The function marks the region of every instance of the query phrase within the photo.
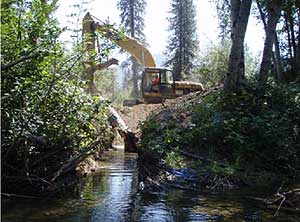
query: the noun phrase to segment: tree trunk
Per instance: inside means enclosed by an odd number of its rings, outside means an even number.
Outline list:
[[[238,0],[230,0],[231,8],[231,14],[230,19],[231,17],[231,38],[233,41],[235,33],[236,26],[237,28],[238,17],[239,15],[241,2]]]
[[[297,50],[296,59],[296,63],[295,68],[296,66],[296,72],[297,78],[300,78],[300,26],[298,23],[298,37]],[[298,12],[298,19],[300,22],[300,4],[299,2],[297,6],[299,11]]]
[[[96,48],[95,43],[96,40],[94,30],[95,32],[94,27],[95,27],[94,22],[90,14],[88,13],[84,16],[83,23],[83,30],[84,48],[84,52],[83,63],[84,71],[83,78],[86,82],[86,92],[87,92],[93,95],[99,95],[99,91],[95,85],[94,83],[94,79],[95,71],[104,69],[110,66],[111,65],[118,64],[118,60],[114,59],[111,59],[103,63],[97,64],[95,64],[95,52]]]
[[[244,75],[244,60],[244,41],[245,35],[247,28],[248,20],[251,8],[252,0],[242,0],[244,1],[236,0],[231,0],[231,4],[232,34],[231,33],[232,39],[232,45],[229,60],[227,75],[224,85],[224,90],[227,92],[231,92],[240,87],[241,80]]]
[[[83,29],[84,49],[84,56],[83,61],[84,71],[83,78],[86,82],[86,92],[93,94],[97,94],[99,92],[94,84],[94,74],[95,70],[93,66],[93,63],[95,60],[94,52],[95,48],[95,37],[92,28],[93,20],[90,14],[88,13],[84,16],[83,23]]]
[[[275,55],[272,50],[272,56],[274,63],[276,67],[277,79],[280,81],[284,80],[283,79],[283,73],[281,59],[280,53],[279,42],[276,31],[275,34],[275,39],[274,43],[275,51]],[[262,22],[264,27],[265,33],[267,33],[267,26],[266,17],[263,11],[260,3],[259,0],[256,0],[257,4],[257,8],[258,7]]]
[[[138,64],[137,60],[133,57],[131,57],[132,67],[131,65],[132,77],[133,86],[132,90],[131,95],[135,99],[139,97],[138,77],[139,64]],[[130,36],[134,38],[135,36],[135,18],[134,5],[134,1],[136,0],[130,0]]]
[[[130,0],[130,36],[134,38],[135,36],[135,23],[134,8],[134,0]]]
[[[182,1],[180,1],[179,4],[179,40],[178,55],[178,57],[177,55],[178,60],[174,66],[175,76],[175,81],[180,81],[182,80],[183,64],[183,44],[183,31],[184,33],[183,26],[183,8]]]
[[[238,81],[237,79],[238,85],[239,85],[243,83],[245,79],[245,56],[244,47],[244,43],[241,50],[241,60],[239,68],[240,68],[240,72],[239,70],[240,75],[238,77]]]
[[[293,13],[292,10],[292,4],[294,4],[290,1],[286,1],[288,2],[287,11],[287,16],[290,27],[291,35],[290,34],[291,38],[291,46],[292,44],[294,58],[292,58],[293,62],[292,63],[294,66],[295,67],[297,51],[296,41],[294,27],[294,19],[292,13]]]
[[[173,65],[174,69],[173,67],[174,71],[174,80],[177,81],[181,81],[182,79],[182,67],[183,65],[181,59],[179,54],[178,56],[174,56],[177,58],[175,59],[176,61]],[[179,50],[175,53],[181,54],[180,50]]]
[[[266,34],[264,46],[263,54],[259,75],[259,83],[262,87],[266,84],[271,65],[272,51],[272,49],[275,38],[276,27],[280,16],[281,6],[281,2],[279,1],[271,1],[267,3],[269,3],[268,10],[269,14],[268,18]]]
[[[293,56],[293,52],[291,40],[290,27],[288,21],[287,14],[285,11],[285,25],[288,39],[288,43],[289,51],[288,51],[290,56],[290,60],[291,66],[293,66],[292,63],[294,54]]]
[[[278,37],[276,31],[275,33],[275,39],[274,43],[275,51],[274,60],[276,68],[277,78],[280,82],[283,81],[283,70],[281,60],[280,50]]]
[[[139,65],[134,57],[131,57],[132,65],[132,74],[133,88],[131,94],[133,98],[137,99],[139,96],[139,89],[138,85],[139,73]]]

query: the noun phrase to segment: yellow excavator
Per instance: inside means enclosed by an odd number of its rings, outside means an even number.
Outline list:
[[[94,32],[98,32],[104,37],[110,40],[124,50],[134,57],[137,61],[143,68],[141,90],[142,88],[142,95],[144,103],[157,103],[161,102],[166,99],[171,99],[196,91],[200,91],[204,89],[201,83],[190,82],[182,81],[175,81],[173,71],[167,68],[161,68],[157,67],[154,59],[152,55],[146,47],[142,44],[136,40],[123,34],[121,36],[119,31],[107,25],[98,23],[93,20],[91,15],[87,13],[83,20],[83,30],[84,34],[94,35]]]

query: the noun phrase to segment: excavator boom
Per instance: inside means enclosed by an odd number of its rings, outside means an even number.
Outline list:
[[[154,59],[152,55],[147,48],[144,47],[143,44],[134,39],[127,36],[120,36],[119,32],[113,28],[109,28],[105,25],[101,25],[98,23],[94,23],[95,25],[95,30],[99,31],[99,32],[107,38],[116,43],[119,47],[123,49],[133,56],[138,62],[141,66],[146,67],[156,67],[156,64]]]

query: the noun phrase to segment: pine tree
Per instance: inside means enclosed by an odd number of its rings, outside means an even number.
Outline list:
[[[193,66],[193,61],[196,55],[196,52],[198,48],[197,32],[196,23],[195,16],[196,18],[196,10],[194,5],[193,0],[172,0],[171,5],[171,15],[168,19],[169,23],[169,30],[171,33],[165,55],[166,55],[168,59],[165,64],[166,66],[170,66],[174,69],[175,80],[181,80],[184,74],[189,75]]]
[[[143,34],[144,28],[144,19],[146,4],[146,0],[118,0],[118,8],[121,12],[120,16],[121,20],[121,25],[125,26],[125,33],[131,37],[135,38],[142,43],[145,44],[146,40],[144,33]],[[133,88],[131,95],[135,98],[139,97],[139,89],[138,84],[140,77],[141,67],[132,55],[129,60],[130,60],[129,65],[130,63],[131,68]],[[128,60],[126,63],[128,64]]]
[[[214,3],[216,7],[218,19],[219,37],[222,43],[226,42],[230,37],[231,28],[230,19],[230,0],[215,0]]]

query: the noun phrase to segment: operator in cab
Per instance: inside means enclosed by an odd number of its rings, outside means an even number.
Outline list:
[[[152,81],[152,91],[158,92],[159,90],[159,86],[160,80],[158,75],[156,75]]]
[[[152,85],[159,85],[159,80],[160,82],[159,77],[157,74],[152,81]]]

